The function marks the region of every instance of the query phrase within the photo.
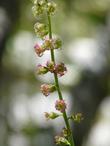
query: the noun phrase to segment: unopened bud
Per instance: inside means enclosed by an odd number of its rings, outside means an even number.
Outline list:
[[[54,40],[54,49],[58,49],[62,47],[62,41],[58,38]]]
[[[61,64],[56,64],[55,67],[55,73],[57,73],[60,77],[64,75],[67,71],[67,69],[64,64],[65,63],[59,63]]]
[[[55,69],[55,65],[53,61],[47,61],[47,65],[46,63],[48,70],[52,73],[54,73]]]
[[[63,137],[59,136],[55,136],[55,141],[56,145],[61,145],[70,146],[71,145],[67,139]]]
[[[53,15],[55,13],[56,7],[56,3],[52,2],[48,2],[47,5],[47,10],[49,14]]]
[[[63,137],[67,137],[71,135],[71,131],[69,129],[65,128],[63,128],[62,131],[62,133],[61,133]]]
[[[44,13],[45,7],[45,2],[43,0],[39,1],[35,0],[34,3],[34,7],[33,5],[32,10],[33,14],[35,17],[40,15]]]
[[[44,46],[45,50],[49,50],[53,49],[53,44],[52,39],[45,39],[43,46]]]
[[[60,116],[58,113],[53,112],[47,113],[49,112],[45,112],[45,116],[47,120],[54,119],[55,119]]]
[[[78,113],[73,115],[72,114],[71,119],[75,122],[76,122],[80,123],[84,118],[82,114],[83,113]]]
[[[63,113],[64,112],[66,108],[66,104],[64,100],[63,99],[61,100],[57,100],[55,104],[55,106],[56,110],[57,110]]]
[[[34,26],[35,32],[38,36],[39,37],[43,38],[45,36],[48,34],[48,28],[45,24],[37,22]]]
[[[38,44],[37,43],[34,47],[36,53],[40,58],[42,56],[44,51],[45,51],[43,47]]]
[[[45,84],[41,85],[41,90],[44,95],[47,96],[51,93],[55,91],[56,89],[55,85],[49,84]]]
[[[42,75],[42,74],[46,74],[48,71],[48,70],[44,65],[43,67],[40,63],[37,67],[37,74]]]

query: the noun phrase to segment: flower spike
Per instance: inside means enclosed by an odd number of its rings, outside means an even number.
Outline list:
[[[43,75],[49,72],[50,73],[52,73],[54,77],[54,83],[50,84],[42,84],[40,88],[40,89],[43,94],[43,95],[48,96],[55,91],[57,91],[58,95],[59,98],[56,100],[55,105],[55,109],[61,113],[52,112],[48,113],[49,112],[45,112],[45,116],[47,120],[54,119],[55,119],[60,116],[62,116],[64,120],[65,124],[64,128],[60,136],[56,136],[55,138],[55,142],[57,145],[70,146],[76,146],[74,145],[74,141],[73,139],[70,125],[69,120],[70,119],[74,120],[74,121],[78,120],[79,121],[81,116],[80,115],[74,116],[74,115],[68,118],[66,111],[67,105],[64,99],[60,88],[59,81],[58,77],[62,77],[67,71],[67,69],[64,63],[56,63],[54,51],[57,49],[61,49],[62,47],[62,43],[61,39],[57,37],[53,37],[52,30],[51,21],[51,17],[54,13],[55,15],[56,7],[56,3],[53,2],[53,0],[31,0],[33,1],[33,5],[32,10],[35,17],[38,18],[36,24],[34,26],[34,30],[38,38],[40,38],[42,42],[41,44],[36,43],[35,47],[34,45],[35,53],[38,55],[36,56],[42,57],[45,51],[50,51],[50,54],[51,58],[47,61],[45,65],[38,64],[37,69],[37,74],[39,75]],[[43,23],[46,21],[43,22],[43,19],[39,19],[42,14],[43,14],[43,16],[47,15],[47,23]],[[38,20],[42,20],[42,22],[39,22]]]

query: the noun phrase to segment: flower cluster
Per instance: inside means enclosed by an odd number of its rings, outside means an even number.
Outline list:
[[[34,47],[36,53],[40,58],[46,50],[57,49],[61,48],[62,44],[61,40],[59,38],[49,39],[45,38],[43,41],[42,45],[40,45],[37,43]],[[45,29],[42,29],[42,27],[40,31],[40,27],[39,29],[35,29],[35,31],[39,36],[44,37],[42,36],[46,35],[47,32],[45,27]]]
[[[47,96],[51,93],[55,91],[56,89],[55,85],[49,84],[45,84],[41,85],[41,90],[44,95]]]
[[[37,68],[37,72],[39,75],[46,74],[48,72],[55,73],[53,74],[58,74],[59,76],[60,77],[64,75],[67,71],[67,69],[64,64],[64,63],[55,64],[55,63],[51,61],[47,61],[46,65],[43,65],[39,64]]]
[[[71,134],[71,133],[70,129],[64,127],[62,130],[60,135],[55,136],[55,143],[58,145],[64,145],[66,146],[69,145],[67,146],[71,145],[69,141],[68,142],[68,138]]]
[[[56,3],[49,1],[51,2],[47,2],[43,0],[34,0],[34,6],[32,8],[33,15],[36,17],[37,16],[39,16],[45,13],[46,12],[48,12],[49,15],[53,15],[55,13],[56,9]]]
[[[63,113],[64,112],[66,108],[66,104],[64,100],[63,99],[61,100],[57,100],[55,104],[55,106],[56,110],[57,110]]]
[[[48,26],[42,23],[38,22],[34,25],[35,34],[36,33],[38,37],[43,39],[48,33]]]
[[[45,4],[47,4],[42,0],[40,1],[34,1],[34,7],[33,5],[32,9],[34,16],[38,16],[42,14],[43,14],[45,8]]]
[[[56,7],[56,3],[52,2],[48,2],[47,5],[47,11],[49,15],[53,15],[55,13]]]

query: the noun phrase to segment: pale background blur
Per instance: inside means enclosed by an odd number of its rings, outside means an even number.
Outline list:
[[[55,52],[57,61],[64,61],[68,69],[67,74],[59,79],[63,93],[63,95],[68,104],[68,113],[81,112],[84,116],[84,120],[79,124],[75,124],[71,123],[73,128],[73,132],[75,139],[76,146],[110,146],[110,0],[54,0],[58,5],[57,13],[52,19],[52,27],[53,33],[58,35],[62,38],[63,44],[62,50],[58,50]],[[32,3],[28,0],[0,0],[0,146],[54,146],[53,137],[58,134],[63,127],[62,126],[63,120],[59,119],[54,121],[47,122],[44,117],[44,112],[54,111],[54,103],[57,97],[58,97],[56,93],[52,94],[47,98],[42,95],[39,90],[41,84],[49,82],[53,80],[53,76],[49,74],[42,77],[36,75],[36,65],[39,63],[43,63],[50,58],[49,52],[46,52],[42,58],[39,58],[35,55],[33,45],[40,40],[35,36],[33,26],[36,21],[31,12]]]

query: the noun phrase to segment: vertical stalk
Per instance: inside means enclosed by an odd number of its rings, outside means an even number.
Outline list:
[[[61,100],[63,99],[59,84],[58,77],[56,73],[54,73],[54,77],[55,83],[57,90],[60,101]],[[51,22],[51,18],[49,13],[47,12],[48,21],[49,31],[49,38],[52,39],[52,33]],[[63,116],[65,123],[66,126],[69,131],[71,131],[70,124],[69,124],[67,116],[66,111],[64,111]],[[51,56],[51,61],[55,63],[55,59],[54,50],[52,49],[50,50]],[[71,134],[69,138],[69,141],[71,145],[71,146],[75,146],[72,133]],[[47,2],[48,2],[48,0],[44,0]]]

